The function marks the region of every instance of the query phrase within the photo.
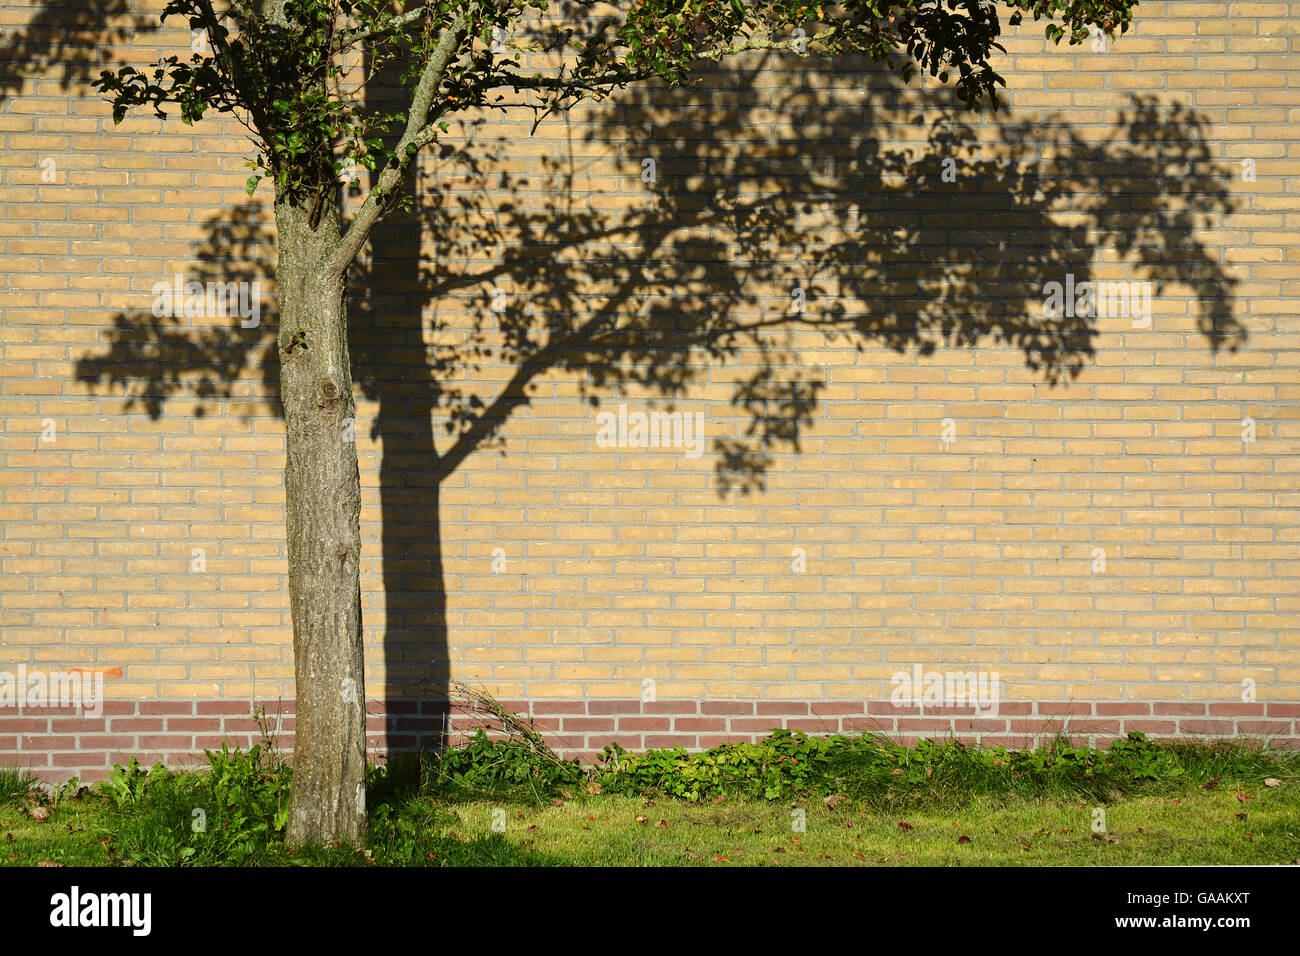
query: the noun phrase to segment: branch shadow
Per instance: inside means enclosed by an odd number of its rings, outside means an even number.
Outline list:
[[[101,63],[97,48],[110,43],[119,47],[158,27],[157,17],[133,12],[135,5],[131,0],[53,0],[39,5],[29,22],[17,29],[5,29],[0,40],[0,102],[18,93],[28,78],[50,76],[52,72],[61,71],[60,88],[66,91],[97,76]]]
[[[443,507],[464,507],[466,478],[459,468],[477,451],[503,451],[503,425],[531,402],[544,374],[563,372],[593,410],[619,389],[635,390],[672,410],[698,382],[728,383],[744,426],[714,442],[716,494],[758,493],[778,454],[797,454],[827,386],[825,371],[804,358],[809,335],[866,353],[878,348],[930,357],[943,349],[1014,348],[1036,380],[1051,385],[1077,378],[1094,358],[1099,319],[1043,311],[1045,281],[1091,281],[1096,249],[1157,290],[1180,284],[1197,300],[1199,328],[1211,351],[1239,348],[1247,335],[1231,310],[1234,281],[1198,236],[1234,210],[1226,170],[1211,159],[1203,116],[1138,96],[1101,142],[1084,140],[1062,117],[1001,124],[979,136],[975,119],[953,112],[948,91],[903,91],[890,75],[862,64],[865,86],[851,105],[828,105],[813,86],[771,91],[760,82],[773,66],[819,77],[794,56],[710,72],[701,88],[619,94],[601,107],[599,123],[574,131],[560,155],[541,157],[542,175],[519,173],[507,138],[475,138],[482,121],[466,123],[464,138],[437,155],[418,181],[414,210],[386,218],[348,280],[354,378],[375,407],[377,528],[382,569],[382,593],[367,594],[371,640],[383,642],[384,736],[371,743],[383,755],[441,745],[449,728],[450,626],[474,630],[473,617],[447,618],[447,566],[488,555],[446,551]],[[175,396],[222,400],[255,368],[269,397],[277,382],[272,329],[195,331],[128,311],[116,316],[104,350],[81,358],[76,375],[90,389],[134,385],[126,398],[157,418]],[[212,239],[199,253],[203,268],[225,278],[255,222],[230,230],[212,222]],[[617,146],[617,173],[591,156],[596,142]],[[619,177],[619,190],[593,193],[586,186],[598,174]],[[369,473],[363,460],[363,499],[370,505]],[[708,126],[693,119],[709,108]]]

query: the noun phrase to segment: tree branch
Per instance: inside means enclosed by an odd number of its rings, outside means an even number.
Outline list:
[[[269,140],[271,132],[270,124],[253,84],[249,80],[239,60],[227,40],[228,33],[220,24],[210,0],[194,0],[196,4],[217,58],[226,67],[231,82],[238,94],[238,98],[246,106],[260,135]]]
[[[446,28],[429,60],[413,93],[404,133],[395,148],[395,154],[379,175],[365,201],[335,249],[330,266],[333,272],[342,273],[355,258],[383,213],[390,196],[400,183],[406,168],[420,148],[432,140],[434,135],[428,121],[438,89],[468,30],[469,16],[462,11]]]
[[[419,19],[427,12],[435,10],[435,6],[425,4],[370,27],[358,27],[342,31],[336,38],[332,52],[337,53],[345,51],[358,41],[389,32],[407,25]]]
[[[601,89],[612,89],[658,76],[652,68],[638,71],[608,70],[603,74],[585,77],[539,76],[527,77],[506,71],[489,78],[481,90],[502,88],[570,91],[574,92]],[[846,28],[858,26],[857,21],[833,26],[810,37],[798,37],[782,40],[773,40],[770,34],[760,34],[712,51],[700,51],[698,59],[718,62],[727,57],[748,52],[761,52],[791,49],[802,43],[813,44],[835,39],[848,33]]]

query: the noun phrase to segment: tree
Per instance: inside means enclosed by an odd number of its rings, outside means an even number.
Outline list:
[[[855,0],[827,7],[798,0],[638,0],[630,11],[583,24],[554,24],[535,45],[556,65],[544,73],[528,73],[499,39],[528,16],[546,10],[548,0],[409,0],[234,0],[220,12],[211,0],[171,0],[162,16],[183,18],[206,42],[187,60],[169,56],[147,73],[128,66],[102,73],[95,86],[112,98],[115,122],[133,107],[176,107],[187,124],[212,111],[231,114],[248,127],[258,151],[248,183],[250,196],[264,177],[273,182],[278,255],[280,393],[286,422],[286,532],[296,685],[296,733],[288,842],[361,842],[365,835],[365,701],[360,592],[360,482],[355,445],[346,439],[355,416],[345,294],[347,273],[384,215],[412,204],[409,175],[417,154],[440,143],[450,116],[489,109],[531,110],[535,120],[638,83],[688,84],[697,65],[755,51],[787,50],[821,56],[856,54],[897,70],[905,80],[921,69],[952,86],[963,106],[996,105],[1000,78],[989,62],[1001,48],[998,6],[988,0]],[[1047,21],[1047,37],[1079,44],[1094,30],[1126,32],[1136,0],[1011,0],[1013,26],[1026,13]],[[381,71],[396,68],[406,99],[395,109],[367,105],[366,87]],[[359,167],[369,171],[370,187],[350,220],[339,180],[357,186]],[[520,366],[537,362],[554,343],[537,346],[513,342]],[[767,399],[760,382],[749,400],[761,407]],[[639,347],[631,336],[622,349]]]

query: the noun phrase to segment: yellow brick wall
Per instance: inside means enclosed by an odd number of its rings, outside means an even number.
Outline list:
[[[386,224],[352,282],[369,697],[419,697],[451,675],[517,700],[639,699],[649,678],[663,700],[884,701],[892,673],[917,665],[997,671],[1004,701],[1237,702],[1250,678],[1261,702],[1300,702],[1300,326],[1300,55],[1300,3],[1142,3],[1132,32],[1102,50],[1049,46],[1031,23],[1005,37],[1006,112],[963,116],[934,79],[903,89],[878,70],[797,58],[747,58],[675,94],[628,92],[544,122],[530,138],[531,114],[454,127],[448,142],[467,153],[424,162],[416,211]],[[117,699],[291,698],[293,680],[283,540],[282,438],[274,362],[273,230],[264,187],[253,202],[243,193],[245,142],[236,123],[212,118],[192,127],[135,114],[118,126],[84,81],[104,65],[186,47],[186,31],[131,29],[129,15],[68,31],[82,13],[13,2],[0,8],[10,72],[1,91],[0,338],[0,666],[121,668],[107,692]],[[501,325],[580,323],[603,311],[677,332],[696,347],[657,355],[670,392],[638,384],[644,362],[605,379],[584,367],[613,355],[598,335],[566,344],[528,379],[527,397],[463,457],[444,428],[449,394],[493,406],[516,375]],[[741,491],[717,472],[717,441],[744,441],[755,420],[735,391],[769,361],[777,383],[799,380],[816,395],[794,445],[775,445],[757,486]],[[263,282],[263,324],[248,330],[227,318],[154,319],[151,286],[174,275]],[[1067,277],[1152,283],[1149,320],[1120,314],[1044,336],[1043,285]],[[703,412],[707,451],[601,447],[597,412],[661,408],[666,396],[678,411]],[[733,355],[708,356],[699,330],[707,319],[768,329]],[[1046,351],[1079,366],[1057,383],[1025,363]],[[461,347],[461,359],[431,365],[445,347]],[[161,1],[130,8],[151,22]]]

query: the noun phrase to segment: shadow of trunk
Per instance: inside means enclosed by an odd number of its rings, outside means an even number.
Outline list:
[[[378,405],[371,435],[379,442],[378,489],[383,585],[381,607],[370,604],[370,612],[382,611],[385,623],[382,637],[371,628],[371,642],[382,639],[384,754],[440,745],[449,671],[440,492],[444,478],[434,434],[438,387],[426,353],[423,325],[432,294],[424,285],[419,252],[423,239],[418,206],[414,216],[395,216],[380,223],[371,240],[371,266],[366,281],[367,346],[354,351],[354,366],[367,372],[370,396]],[[419,687],[419,698],[412,696],[407,687]]]

